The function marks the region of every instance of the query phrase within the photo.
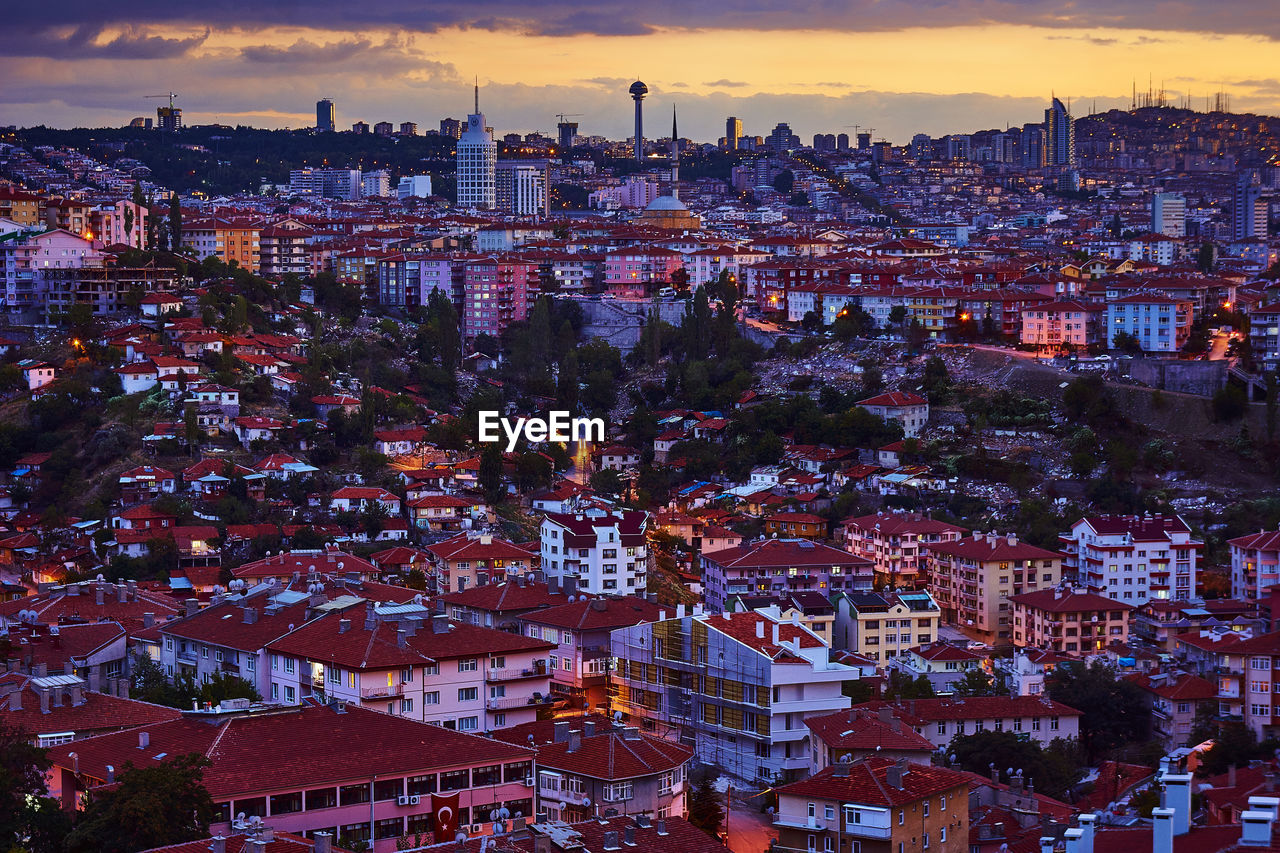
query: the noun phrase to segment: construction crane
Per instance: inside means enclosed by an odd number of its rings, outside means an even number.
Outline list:
[[[560,123],[564,123],[564,120],[568,117],[579,117],[585,114],[556,114],[557,119]]]
[[[167,98],[169,102],[169,108],[173,110],[174,103],[174,99],[178,97],[178,93],[169,92],[169,93],[154,95],[148,95],[143,97],[150,99],[159,98]]]

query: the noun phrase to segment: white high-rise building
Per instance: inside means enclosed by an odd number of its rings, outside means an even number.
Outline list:
[[[362,188],[363,196],[367,198],[378,197],[385,197],[390,195],[390,174],[383,169],[367,173],[362,176]]]
[[[468,117],[466,126],[456,146],[457,158],[457,206],[461,208],[492,209],[497,205],[496,184],[497,146],[491,131],[487,128],[484,115],[478,109],[478,86],[476,87],[475,112]]]
[[[1186,208],[1185,199],[1182,195],[1175,193],[1156,193],[1152,195],[1151,210],[1151,231],[1165,236],[1178,238],[1186,236]]]
[[[646,590],[648,564],[646,535],[649,517],[644,511],[623,510],[612,513],[591,510],[580,514],[550,513],[544,517],[540,530],[542,568],[548,579],[557,579],[562,585],[572,579],[578,589],[595,594],[632,594]]]
[[[402,176],[397,186],[396,196],[401,200],[411,197],[426,198],[433,194],[431,175]]]
[[[547,161],[515,161],[498,162],[496,174],[496,206],[503,211],[523,216],[546,217],[549,211],[548,188],[549,165]]]

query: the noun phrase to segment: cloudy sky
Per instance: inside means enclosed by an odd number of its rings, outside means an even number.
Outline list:
[[[1236,110],[1280,114],[1280,22],[1272,0],[752,0],[622,2],[615,0],[217,0],[62,0],[53,16],[42,3],[24,2],[6,10],[0,46],[0,124],[75,126],[119,125],[135,116],[154,115],[156,93],[176,91],[187,123],[219,122],[298,128],[314,124],[314,101],[327,95],[337,102],[338,122],[416,121],[423,129],[470,111],[473,78],[480,78],[482,109],[498,131],[554,130],[555,113],[579,113],[580,133],[625,137],[632,117],[626,87],[638,76],[649,85],[647,124],[659,136],[676,104],[682,135],[711,142],[723,134],[725,115],[742,117],[747,133],[765,135],[777,121],[786,121],[803,137],[861,126],[900,144],[918,131],[936,135],[1038,121],[1051,92],[1072,102],[1075,114],[1128,104],[1134,80],[1145,90],[1148,80],[1203,109],[1206,95],[1225,89]]]

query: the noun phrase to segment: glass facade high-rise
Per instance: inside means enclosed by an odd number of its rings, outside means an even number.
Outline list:
[[[334,132],[336,129],[336,110],[335,103],[332,99],[325,98],[316,102],[316,130],[319,132]]]
[[[1045,133],[1045,165],[1074,167],[1076,162],[1074,124],[1073,118],[1060,100],[1056,98],[1052,99],[1051,107],[1045,111],[1044,129]]]
[[[466,125],[456,146],[457,158],[457,205],[462,208],[491,209],[496,207],[496,180],[497,146],[492,133],[486,126],[485,117],[478,109],[478,89],[476,99],[476,111],[468,116]]]

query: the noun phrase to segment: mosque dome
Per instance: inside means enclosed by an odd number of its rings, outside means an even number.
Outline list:
[[[688,208],[677,198],[668,195],[664,195],[656,198],[646,206],[645,210],[650,211],[687,211]]]

